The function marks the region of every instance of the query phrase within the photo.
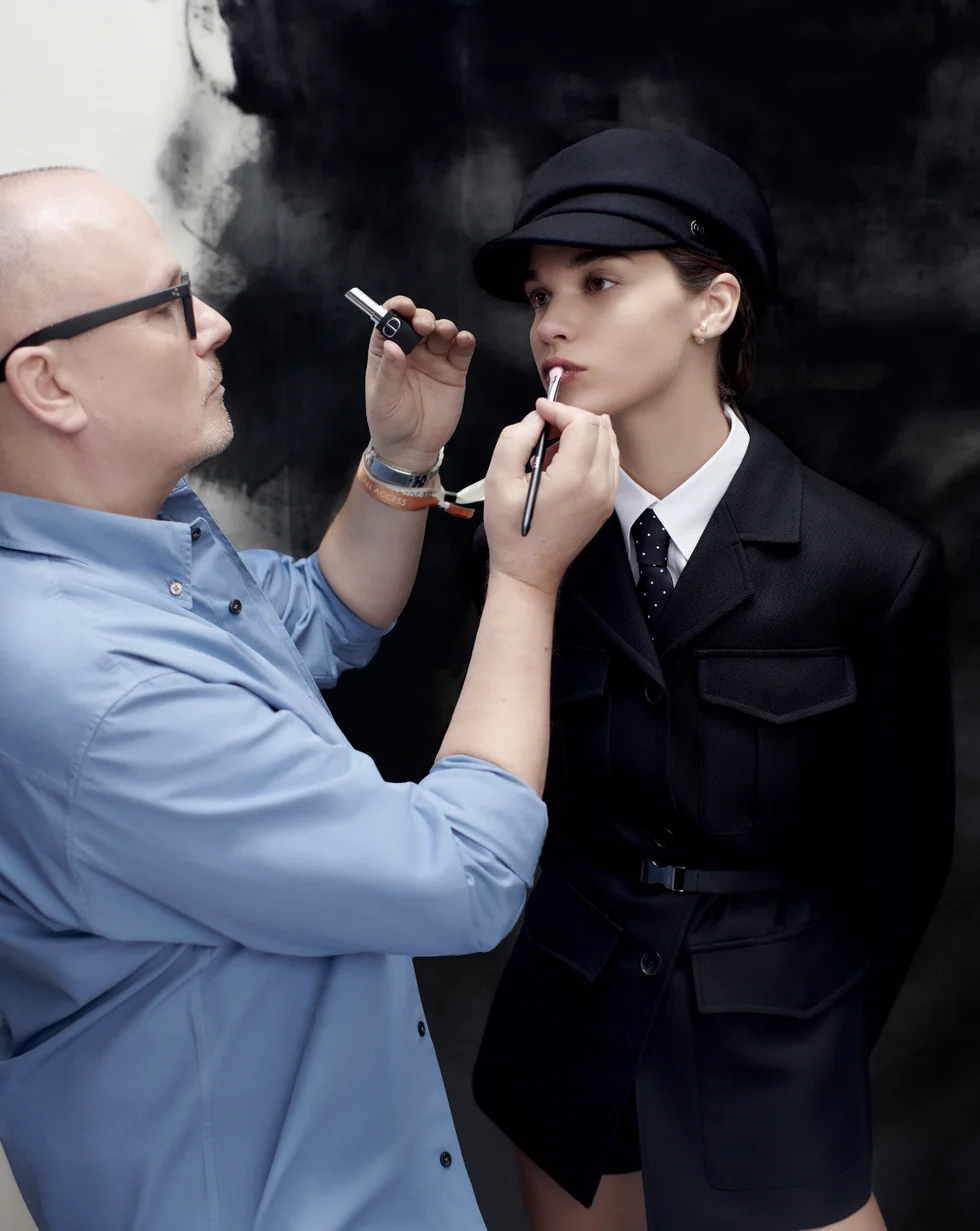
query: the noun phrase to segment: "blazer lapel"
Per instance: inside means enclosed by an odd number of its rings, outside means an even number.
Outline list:
[[[745,416],[750,439],[746,454],[682,573],[662,615],[655,640],[661,657],[681,647],[752,597],[755,589],[743,544],[747,542],[799,544],[803,478],[802,467],[797,458],[764,426]]]
[[[661,656],[675,650],[752,596],[753,588],[743,546],[724,499],[716,508],[664,608],[656,633],[656,643]]]
[[[644,673],[664,688],[664,681],[657,655],[650,637],[636,592],[618,518],[614,513],[568,569],[562,585],[562,596],[568,596],[579,604],[610,640],[614,642]]]
[[[748,450],[725,495],[715,509],[664,610],[653,642],[650,637],[635,588],[618,518],[614,513],[568,569],[561,591],[580,605],[594,622],[648,677],[665,687],[659,659],[684,645],[752,597],[755,589],[743,544],[750,542],[792,545],[799,543],[804,471],[799,461],[766,427],[743,415],[750,434]]]

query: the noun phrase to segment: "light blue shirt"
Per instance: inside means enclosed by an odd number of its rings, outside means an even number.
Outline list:
[[[299,563],[270,550],[235,553],[186,482],[180,482],[157,520],[138,519],[0,493],[0,1138],[40,1231],[475,1231],[484,1227],[464,1169],[410,957],[490,949],[513,927],[530,886],[547,823],[544,805],[527,784],[493,765],[464,755],[445,758],[419,783],[385,783],[373,762],[348,744],[319,694],[344,670],[369,662],[383,633],[354,616],[328,587],[314,557]],[[379,688],[377,705],[399,704],[411,723],[411,700],[387,698]]]

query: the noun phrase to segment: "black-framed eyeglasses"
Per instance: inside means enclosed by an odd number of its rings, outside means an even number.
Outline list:
[[[44,328],[26,337],[13,346],[0,360],[0,381],[5,380],[5,363],[14,350],[24,347],[39,345],[52,340],[68,339],[124,317],[136,314],[179,298],[182,302],[185,321],[190,339],[195,339],[197,334],[190,278],[189,274],[182,271],[178,283],[161,291],[82,314]]]

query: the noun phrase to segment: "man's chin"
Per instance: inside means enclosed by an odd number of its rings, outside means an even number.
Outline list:
[[[187,469],[191,470],[224,452],[230,445],[234,437],[234,427],[222,401],[221,407],[222,415],[208,426],[208,430],[202,443],[198,456]]]

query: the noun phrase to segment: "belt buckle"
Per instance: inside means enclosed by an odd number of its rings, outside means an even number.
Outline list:
[[[687,869],[683,867],[671,865],[662,865],[648,858],[643,860],[641,875],[640,879],[642,884],[651,885],[660,885],[670,891],[681,893],[685,892],[683,885],[684,875]]]

